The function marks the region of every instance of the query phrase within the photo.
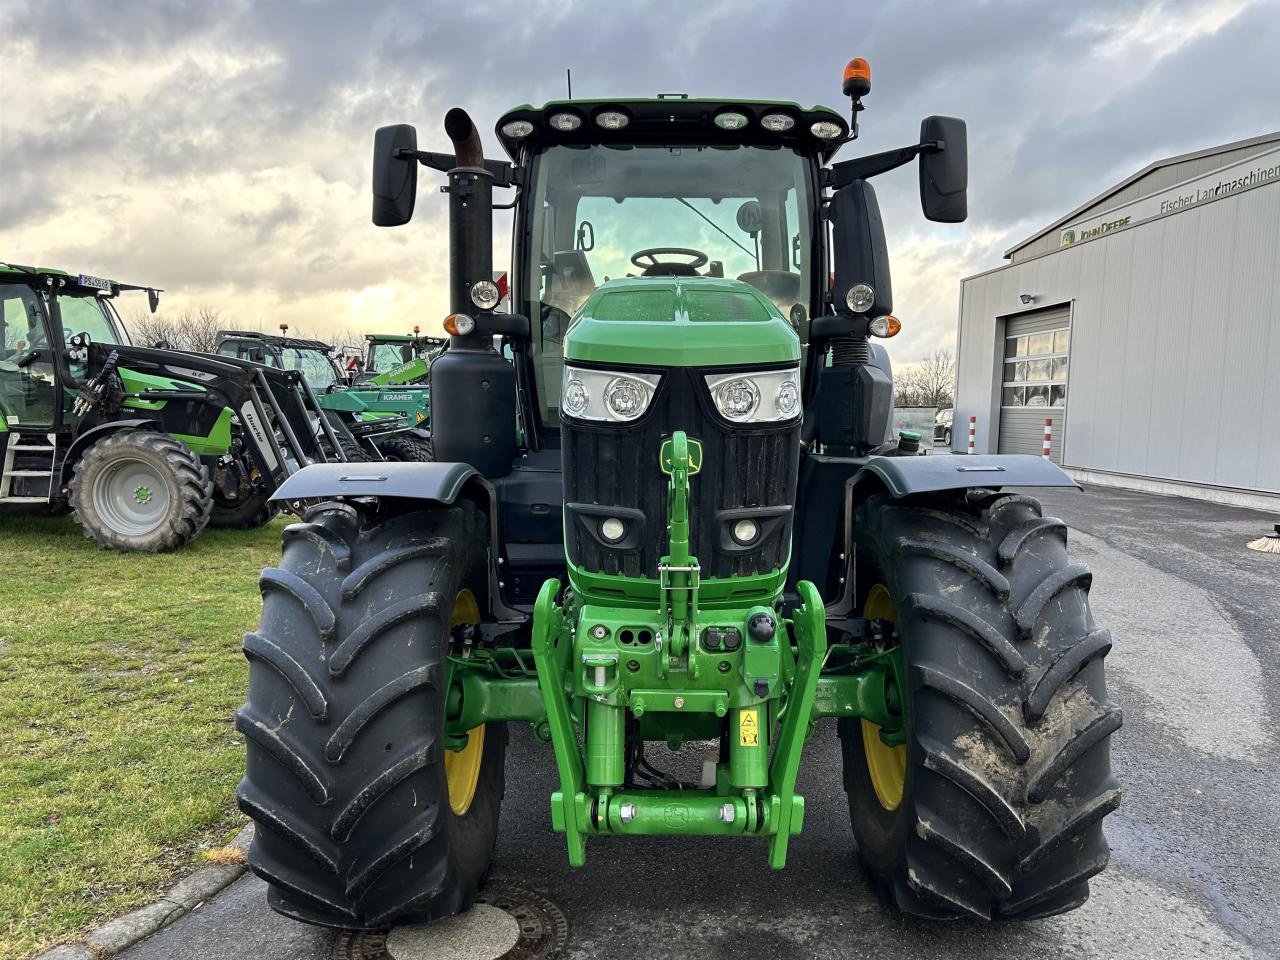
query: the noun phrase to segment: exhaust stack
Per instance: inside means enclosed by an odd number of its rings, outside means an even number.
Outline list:
[[[481,142],[477,129],[465,110],[453,107],[446,115],[444,123],[446,133],[452,142],[457,165],[448,172],[450,263],[450,312],[474,316],[477,310],[470,297],[471,287],[480,280],[492,278],[492,198],[493,176],[485,167]],[[477,323],[472,333],[451,338],[451,347],[476,349],[482,343],[481,324]]]

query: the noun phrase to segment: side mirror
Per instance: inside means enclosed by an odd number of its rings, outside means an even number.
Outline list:
[[[159,298],[159,291],[154,289],[149,288],[147,291],[149,305],[151,314],[155,314],[158,308]]]
[[[416,151],[417,147],[415,127],[403,124],[380,127],[375,134],[372,177],[373,204],[372,219],[374,224],[380,226],[398,226],[409,222],[413,214],[416,196],[417,158],[400,156],[401,151]]]
[[[922,211],[927,220],[948,223],[963,222],[967,216],[967,131],[965,122],[961,119],[941,116],[929,116],[921,122],[920,143],[941,142],[941,148],[923,151],[920,156],[919,186]]]
[[[875,192],[871,184],[864,180],[856,180],[835,192],[827,214],[833,225],[834,285],[832,296],[836,312],[842,314],[850,312],[846,299],[849,291],[855,284],[867,284],[873,289],[873,303],[859,314],[870,319],[892,313],[891,282],[886,238]]]

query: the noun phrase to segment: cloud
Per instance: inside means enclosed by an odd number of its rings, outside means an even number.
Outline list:
[[[704,96],[790,99],[841,106],[838,73],[850,55],[868,56],[876,75],[857,151],[870,152],[910,142],[928,112],[965,116],[970,130],[971,220],[959,226],[927,224],[921,219],[913,174],[898,170],[876,183],[894,254],[895,305],[906,325],[893,350],[905,362],[953,340],[959,278],[999,264],[1003,249],[1153,159],[1273,129],[1280,23],[1274,3],[1123,0],[1055,4],[992,0],[984,3],[708,2],[650,2],[643,9],[573,0],[438,5],[387,0],[291,2],[95,2],[90,16],[77,0],[0,1],[0,178],[0,259],[49,263],[167,287],[169,306],[209,304],[228,317],[313,331],[436,328],[447,306],[446,210],[433,188],[442,178],[423,170],[417,219],[408,227],[379,231],[369,223],[368,169],[373,129],[388,122],[415,122],[423,149],[447,149],[439,120],[454,103],[473,111],[491,156],[500,152],[491,124],[508,106],[563,97],[566,66],[578,97],[647,96],[672,90]],[[500,263],[506,254],[505,217],[494,235]]]

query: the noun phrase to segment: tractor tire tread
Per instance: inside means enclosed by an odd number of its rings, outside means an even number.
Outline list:
[[[855,579],[866,564],[879,578],[859,582],[859,591],[878,581],[889,589],[908,650],[905,681],[911,718],[906,792],[897,809],[885,811],[871,794],[858,725],[841,722],[846,782],[851,808],[860,851],[887,898],[904,911],[919,915],[1027,919],[1074,909],[1088,897],[1089,879],[1105,866],[1109,852],[1101,822],[1120,805],[1121,793],[1110,769],[1109,741],[1122,724],[1121,710],[1107,699],[1103,660],[1111,645],[1110,634],[1095,624],[1087,601],[1092,579],[1086,567],[1068,562],[1061,522],[1043,517],[1039,503],[1024,495],[995,493],[978,498],[930,496],[917,502],[873,496],[861,505],[855,521]]]

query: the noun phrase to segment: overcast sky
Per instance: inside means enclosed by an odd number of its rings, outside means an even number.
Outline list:
[[[1003,250],[1154,159],[1272,131],[1280,125],[1280,3],[1206,0],[987,3],[739,2],[391,2],[0,0],[0,259],[54,266],[167,288],[163,310],[210,304],[227,317],[312,332],[436,329],[445,312],[445,205],[434,186],[444,178],[424,169],[414,223],[391,231],[371,226],[368,180],[373,130],[391,121],[415,123],[421,148],[447,150],[441,119],[452,104],[470,109],[495,157],[494,120],[508,106],[564,96],[564,68],[571,67],[578,97],[624,97],[678,91],[706,97],[777,98],[846,108],[839,89],[842,67],[855,54],[869,58],[875,79],[858,142],[841,157],[914,142],[921,116],[936,113],[966,117],[970,130],[970,220],[964,225],[929,224],[920,216],[913,170],[899,170],[876,181],[893,254],[896,311],[905,325],[893,348],[900,363],[954,342],[959,279],[1002,262]]]

